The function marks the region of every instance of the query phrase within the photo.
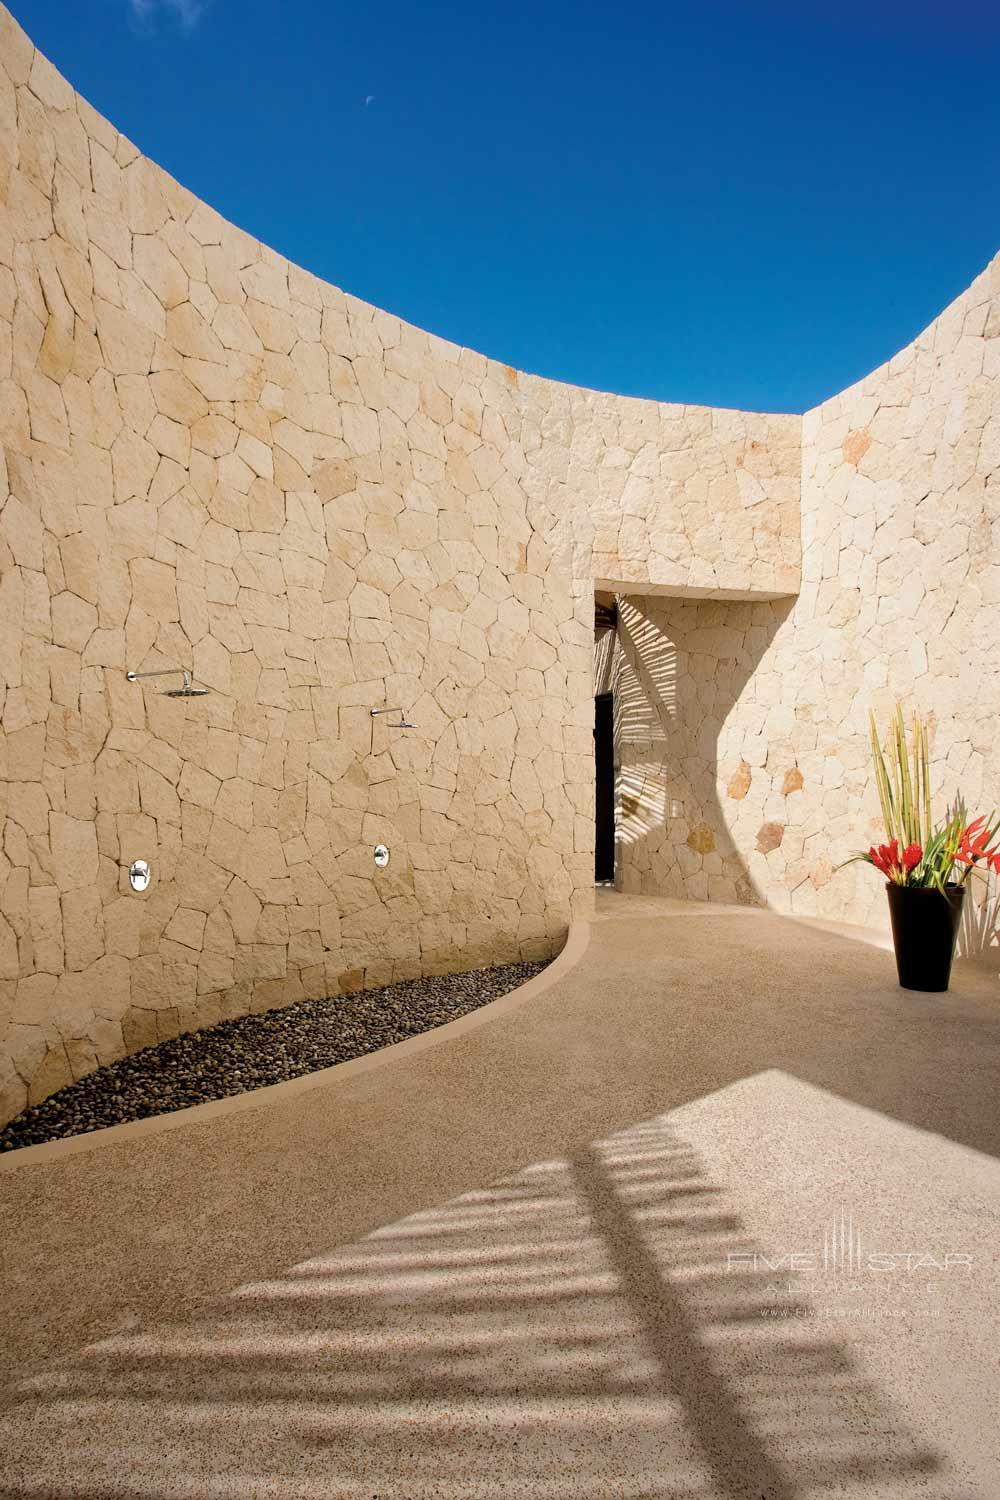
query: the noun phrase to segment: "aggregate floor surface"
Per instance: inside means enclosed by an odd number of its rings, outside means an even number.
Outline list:
[[[998,1230],[1000,1223],[1000,984],[994,963],[961,963],[945,997],[899,991],[890,955],[867,934],[777,916],[600,893],[595,924],[521,994],[385,1054],[254,1095],[0,1159],[0,1494],[7,1500],[274,1496],[289,1500],[819,1500],[996,1500],[1000,1495]]]

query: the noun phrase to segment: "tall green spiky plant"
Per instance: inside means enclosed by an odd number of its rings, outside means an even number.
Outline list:
[[[883,751],[874,712],[869,711],[873,764],[888,841],[898,840],[901,849],[916,843],[925,847],[931,842],[931,795],[927,727],[916,712],[912,716],[911,743],[908,751],[905,721],[901,705],[897,703],[889,734],[888,759]]]
[[[964,799],[956,798],[944,822],[932,829],[928,729],[918,714],[912,716],[909,747],[902,708],[898,703],[889,728],[887,747],[883,747],[873,711],[869,713],[872,759],[888,844],[852,856],[845,864],[860,860],[871,864],[896,885],[934,887],[945,895],[950,886],[963,886],[972,872],[984,875],[991,869],[1000,876],[1000,818],[995,813],[969,822]]]

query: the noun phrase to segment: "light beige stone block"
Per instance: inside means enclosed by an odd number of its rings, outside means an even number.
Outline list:
[[[65,891],[94,886],[98,873],[98,855],[95,823],[70,817],[60,812],[51,812],[49,822],[52,862],[51,875],[60,890]]]
[[[101,958],[105,950],[102,905],[100,893],[95,886],[64,891],[62,898],[62,935],[66,968],[72,971],[84,970]]]

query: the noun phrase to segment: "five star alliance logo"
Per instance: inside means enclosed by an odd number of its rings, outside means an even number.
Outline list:
[[[817,1273],[855,1278],[874,1273],[948,1273],[971,1270],[974,1260],[972,1254],[934,1247],[896,1249],[870,1248],[850,1212],[841,1211],[822,1230],[820,1248],[816,1250],[786,1250],[770,1253],[760,1251],[730,1252],[727,1257],[728,1270],[751,1270],[768,1273]]]

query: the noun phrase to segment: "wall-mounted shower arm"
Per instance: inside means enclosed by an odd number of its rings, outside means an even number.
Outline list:
[[[174,675],[180,675],[182,679],[181,688],[168,689],[164,695],[174,697],[190,697],[203,696],[208,693],[208,689],[192,686],[192,673],[187,669],[160,669],[143,672],[127,671],[126,676],[128,681],[133,682],[143,679]]]
[[[191,684],[191,673],[186,669],[162,669],[142,672],[127,671],[126,676],[128,681],[132,682],[142,679],[172,675],[182,675],[182,687],[188,688]]]
[[[373,718],[384,714],[397,713],[400,715],[399,722],[388,726],[403,729],[411,729],[417,726],[405,720],[404,711],[401,707],[383,707],[381,708],[371,708],[370,713]]]

